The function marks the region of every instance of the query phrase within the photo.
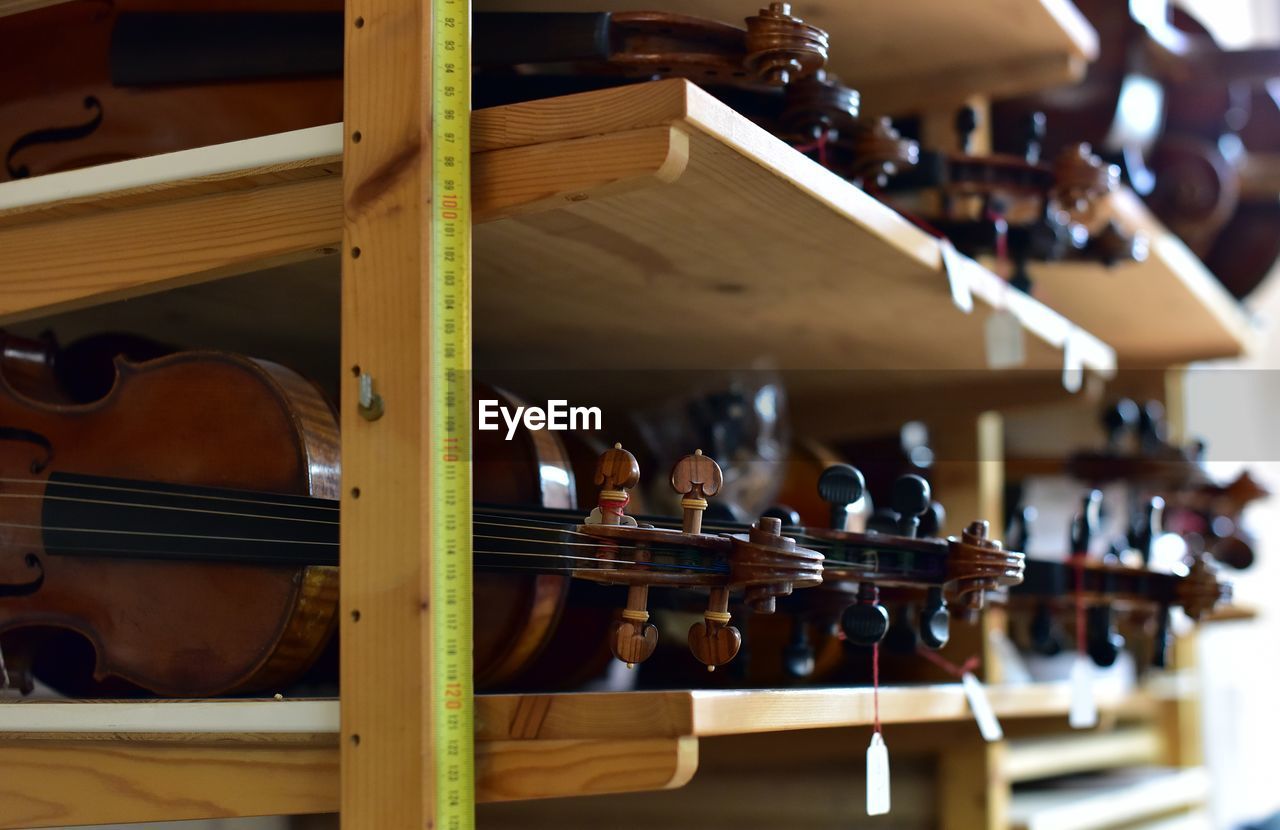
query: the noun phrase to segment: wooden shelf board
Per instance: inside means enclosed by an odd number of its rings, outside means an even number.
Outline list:
[[[877,112],[907,112],[930,106],[953,105],[971,95],[983,93],[1006,97],[1076,80],[1083,74],[1085,64],[1098,53],[1097,33],[1069,0],[990,0],[981,4],[959,4],[938,0],[914,0],[904,3],[872,3],[853,6],[837,3],[793,3],[794,13],[829,32],[831,39],[829,69],[863,93],[864,109]],[[739,25],[757,6],[726,0],[558,0],[478,0],[478,11],[535,9],[541,11],[662,10],[715,19]]]
[[[1209,776],[1204,768],[1172,769],[1152,768],[1071,780],[1067,785],[1040,787],[1015,791],[1010,804],[1010,827],[1028,830],[1090,830],[1123,826],[1175,812],[1203,806],[1209,796]]]
[[[518,371],[556,366],[612,371],[625,386],[625,370],[737,369],[763,365],[792,373],[794,390],[918,386],[999,377],[1015,382],[1030,373],[989,371],[984,337],[987,318],[1003,308],[1023,325],[1027,368],[1054,376],[1068,351],[1087,369],[1109,374],[1115,363],[1111,349],[1067,319],[967,260],[957,277],[976,301],[972,314],[956,309],[938,242],[871,197],[809,160],[689,83],[675,80],[508,106],[475,113],[474,138],[476,365]],[[331,253],[340,245],[342,203],[334,159],[341,127],[308,129],[296,144],[274,136],[0,186],[1,324]],[[304,314],[279,324],[305,327]]]
[[[0,828],[230,816],[330,812],[338,808],[338,701],[321,700],[115,701],[19,701],[0,705]],[[866,688],[747,691],[691,691],[517,695],[483,695],[477,698],[477,799],[482,802],[642,791],[683,786],[697,769],[699,738],[805,729],[868,726],[873,722],[872,690]],[[881,719],[890,724],[966,721],[972,718],[959,685],[882,688]],[[1065,716],[1070,697],[1066,683],[990,688],[992,704],[1002,719]],[[1103,700],[1104,708],[1121,707],[1123,700]]]
[[[1087,732],[1008,740],[1002,772],[1006,780],[1015,783],[1071,774],[1128,766],[1150,765],[1158,762],[1163,748],[1160,734],[1152,727],[1126,727],[1111,731]]]
[[[477,155],[476,178],[487,214],[497,218],[476,228],[476,366],[515,371],[567,366],[595,371],[739,369],[762,365],[792,373],[790,388],[896,386],[970,374],[990,377],[984,338],[986,320],[1000,308],[1014,315],[1024,328],[1028,369],[1061,370],[1064,344],[1090,369],[1109,373],[1114,353],[1098,340],[977,265],[959,270],[977,306],[970,315],[956,309],[938,242],[877,201],[782,143],[690,83],[667,81],[489,110],[482,136],[510,136],[524,145]]]
[[[870,725],[874,719],[872,689],[865,687],[770,690],[688,690],[597,693],[496,694],[477,696],[476,732],[478,742],[634,740],[713,736]],[[338,702],[333,699],[300,700],[126,701],[22,701],[0,704],[0,740],[78,740],[90,735],[154,742],[167,741],[245,743],[310,740],[319,743],[332,742],[338,733]],[[967,720],[972,717],[959,684],[884,687],[880,692],[880,715],[884,723],[922,723]],[[988,692],[995,712],[1003,718],[1043,717],[1066,713],[1069,701],[1068,683],[992,686]],[[1104,708],[1119,707],[1125,701],[1103,699]]]
[[[1122,264],[1109,268],[1096,264],[1071,262],[1034,265],[1035,295],[1042,301],[1105,340],[1115,349],[1121,368],[1160,368],[1198,360],[1233,357],[1247,353],[1259,335],[1243,308],[1182,242],[1157,222],[1133,192],[1125,189],[1111,197],[1111,213],[1122,227],[1145,234],[1151,247],[1146,262]]]

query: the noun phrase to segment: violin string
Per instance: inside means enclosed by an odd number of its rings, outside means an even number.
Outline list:
[[[101,533],[105,534],[173,538],[181,538],[208,541],[221,541],[272,544],[316,545],[337,547],[339,542],[299,540],[293,539],[270,539],[246,537],[221,536],[202,534],[190,534],[166,532],[116,529],[63,527],[40,524],[30,524],[6,522],[0,522],[0,527],[71,533]]]
[[[339,508],[337,500],[298,495],[296,499],[314,502],[310,503],[271,501],[262,497],[252,498],[191,493],[173,490],[146,488],[130,482],[130,486],[97,484],[79,481],[53,480],[33,478],[14,478],[0,477],[0,483],[9,484],[43,484],[59,487],[76,487],[121,492],[128,492],[179,498],[210,500],[293,508],[303,510],[320,510],[337,512]],[[332,501],[332,505],[323,503]]]
[[[124,502],[35,493],[0,493],[0,498],[18,498],[61,501],[74,503],[95,504],[131,508],[205,514],[277,521],[289,521],[338,526],[338,521],[260,514],[219,511],[200,508]]]

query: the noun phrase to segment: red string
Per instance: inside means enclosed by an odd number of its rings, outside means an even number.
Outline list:
[[[795,145],[793,149],[806,154],[815,150],[817,151],[819,164],[824,167],[828,167],[827,150],[827,145],[828,139],[826,131],[823,131],[815,141],[801,145]]]
[[[948,660],[937,653],[918,644],[916,652],[946,673],[959,679],[965,674],[975,672],[980,665],[980,658],[974,655],[965,660],[963,664],[958,665]]]
[[[1077,651],[1082,656],[1086,654],[1086,620],[1084,594],[1084,576],[1087,553],[1081,552],[1073,555],[1071,561],[1075,571],[1075,606]]]
[[[874,719],[874,730],[877,734],[881,732],[881,726],[879,704],[879,665],[880,645],[877,643],[873,645],[873,697]]]
[[[602,514],[609,513],[613,514],[621,519],[624,515],[623,510],[629,503],[630,497],[628,493],[625,499],[619,500],[605,499],[601,498],[598,502]]]

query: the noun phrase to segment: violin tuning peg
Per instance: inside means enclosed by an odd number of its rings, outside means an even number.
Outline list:
[[[1070,540],[1071,550],[1073,554],[1086,554],[1089,550],[1093,539],[1100,527],[1103,496],[1101,490],[1093,489],[1088,492],[1084,498],[1081,512],[1074,517],[1072,524]]]
[[[906,655],[915,653],[919,640],[918,636],[912,621],[909,609],[906,605],[902,605],[892,617],[892,621],[884,640],[885,649],[895,654]]]
[[[844,610],[841,619],[841,626],[847,641],[855,645],[869,647],[881,642],[885,637],[889,628],[889,615],[887,609],[879,603],[879,591],[872,583],[862,583],[859,588],[858,601]]]
[[[649,658],[656,649],[658,634],[656,627],[648,622],[647,599],[648,586],[634,585],[629,588],[627,605],[621,613],[621,619],[613,623],[609,639],[611,650],[616,658],[627,664],[628,668]]]
[[[931,490],[927,481],[918,475],[910,474],[899,477],[895,482],[891,494],[890,505],[899,517],[897,530],[900,535],[908,537],[916,537],[920,522],[920,518],[929,508],[931,500]]]
[[[1032,651],[1044,656],[1055,656],[1062,651],[1063,645],[1061,628],[1054,616],[1051,607],[1047,604],[1038,604],[1032,618],[1029,632]]]
[[[723,484],[723,475],[720,467],[713,459],[705,455],[698,449],[692,454],[684,457],[674,465],[670,477],[670,482],[673,489],[682,496],[681,503],[683,510],[683,532],[695,534],[701,533],[702,517],[708,506],[707,497],[717,494]]]
[[[1116,629],[1113,610],[1110,605],[1097,605],[1089,608],[1087,612],[1086,635],[1086,651],[1096,665],[1102,668],[1113,666],[1125,644],[1125,640]]]
[[[1164,499],[1158,496],[1153,496],[1146,502],[1138,516],[1134,517],[1134,525],[1130,531],[1128,540],[1131,547],[1140,554],[1144,567],[1150,563],[1153,543],[1162,531],[1162,520],[1165,504]]]
[[[950,613],[941,588],[928,588],[925,605],[921,608],[919,623],[920,638],[926,647],[935,650],[943,648],[949,640]]]
[[[1157,612],[1155,623],[1155,628],[1152,639],[1152,656],[1151,663],[1154,668],[1162,669],[1167,667],[1170,642],[1170,609],[1162,606]]]
[[[704,613],[704,620],[691,626],[688,635],[688,645],[695,658],[704,664],[710,671],[731,661],[741,648],[742,638],[738,629],[730,624],[731,616],[728,610],[729,591],[723,588],[712,589],[707,609]]]
[[[942,504],[935,500],[931,500],[925,512],[921,515],[918,534],[923,537],[938,537],[946,523],[946,511]]]
[[[884,534],[893,534],[897,532],[900,517],[896,511],[888,508],[877,508],[868,520],[867,525],[868,530]]]
[[[809,640],[808,628],[803,620],[796,620],[794,625],[792,639],[790,643],[784,648],[783,659],[784,669],[789,676],[796,678],[805,678],[812,675],[816,667],[816,657],[815,652]]]
[[[763,518],[773,518],[778,520],[782,528],[793,527],[799,527],[802,523],[801,517],[797,511],[785,505],[776,505],[766,510],[762,515]]]
[[[1035,507],[1022,505],[1014,509],[1005,537],[1006,545],[1010,550],[1025,552],[1028,546],[1032,526],[1034,525],[1038,512]]]
[[[616,444],[601,454],[597,462],[594,479],[595,484],[601,487],[598,499],[599,523],[607,525],[616,525],[629,523],[623,512],[630,499],[629,491],[638,484],[640,473],[639,465],[634,455],[622,448],[621,444]]]
[[[830,505],[832,530],[844,530],[847,526],[849,506],[862,498],[866,488],[864,475],[856,468],[847,464],[834,464],[825,468],[818,478],[818,492],[821,499]]]
[[[1106,433],[1108,447],[1114,451],[1118,449],[1123,439],[1124,433],[1136,429],[1140,418],[1140,411],[1138,406],[1132,399],[1122,398],[1104,410],[1102,417],[1102,424]]]
[[[1137,429],[1141,446],[1146,451],[1157,450],[1166,445],[1167,437],[1167,426],[1164,407],[1159,401],[1149,400],[1140,407]]]
[[[978,126],[978,112],[975,107],[967,105],[960,108],[957,112],[955,120],[955,127],[960,151],[965,154],[970,153],[971,138]]]
[[[1023,153],[1026,161],[1031,164],[1038,164],[1041,156],[1041,150],[1046,134],[1046,118],[1044,112],[1032,112],[1027,117],[1025,128]]]

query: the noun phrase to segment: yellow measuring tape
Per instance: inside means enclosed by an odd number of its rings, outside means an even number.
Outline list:
[[[434,731],[436,830],[471,830],[474,826],[474,701],[472,681],[471,303],[470,125],[471,85],[470,0],[432,0],[432,154],[430,323],[431,327],[429,424],[432,447],[430,515],[432,562],[430,600],[433,652],[430,689]]]

